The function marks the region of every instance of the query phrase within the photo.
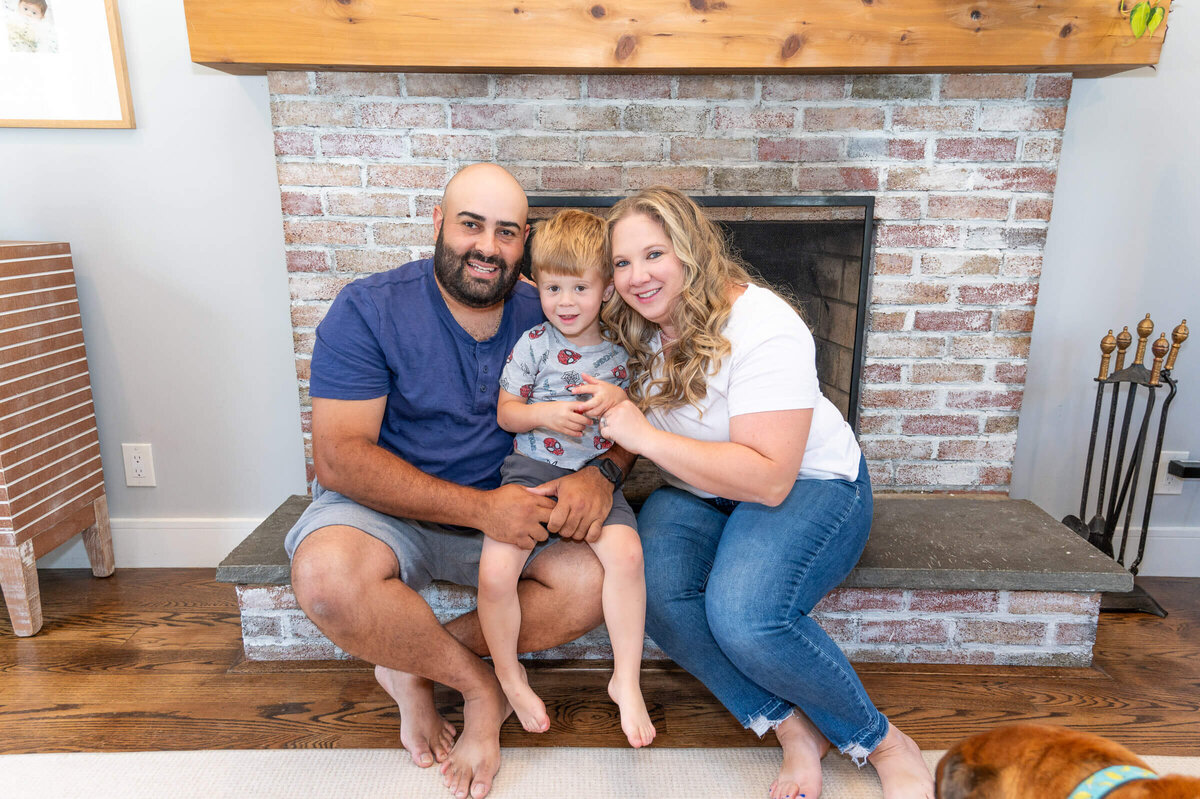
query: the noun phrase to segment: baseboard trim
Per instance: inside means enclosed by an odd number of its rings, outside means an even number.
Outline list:
[[[1139,575],[1150,576],[1179,577],[1200,577],[1200,527],[1151,527],[1148,534],[1144,559],[1139,570]],[[1126,561],[1132,563],[1133,557],[1127,552]]]
[[[243,518],[114,518],[110,520],[116,568],[214,568],[261,522],[263,517]],[[83,568],[89,565],[82,538],[76,538],[37,560],[38,568]]]

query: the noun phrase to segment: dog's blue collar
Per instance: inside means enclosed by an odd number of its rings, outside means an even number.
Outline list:
[[[1151,771],[1134,766],[1126,765],[1106,767],[1093,774],[1068,794],[1068,799],[1100,799],[1118,787],[1128,782],[1149,779],[1157,779],[1158,775]]]

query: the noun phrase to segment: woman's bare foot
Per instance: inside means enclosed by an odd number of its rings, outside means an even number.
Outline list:
[[[444,784],[456,799],[483,799],[490,791],[500,764],[499,730],[502,724],[512,710],[498,685],[469,696],[464,694],[464,727],[447,760],[440,767]]]
[[[608,693],[613,702],[619,706],[622,729],[633,749],[649,745],[656,736],[656,730],[649,716],[639,685],[635,683],[629,685],[619,684],[615,674],[608,686]]]
[[[400,737],[402,745],[409,753],[414,763],[423,768],[428,768],[436,762],[444,762],[449,755],[455,736],[455,728],[438,713],[433,701],[432,682],[419,677],[380,666],[375,666],[375,677],[383,689],[396,701],[401,717],[401,728]]]
[[[916,743],[908,736],[889,723],[888,733],[877,748],[867,758],[877,770],[882,786],[884,799],[933,799],[935,794],[933,779]]]
[[[769,788],[769,796],[773,799],[817,799],[822,793],[822,776],[821,761],[830,748],[830,743],[808,718],[799,711],[795,712],[776,726],[775,732],[783,751],[783,762],[779,775]]]
[[[550,723],[545,705],[528,684],[527,674],[524,666],[518,663],[516,672],[502,674],[497,670],[497,677],[508,701],[512,707],[524,729],[528,732],[537,733],[545,732],[549,729]]]

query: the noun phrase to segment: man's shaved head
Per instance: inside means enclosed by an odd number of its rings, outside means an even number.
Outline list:
[[[525,225],[528,213],[528,201],[524,191],[515,178],[504,168],[492,163],[480,163],[464,167],[448,182],[443,195],[442,207],[444,216],[450,217],[462,210],[471,211],[499,221],[516,222],[521,228]]]

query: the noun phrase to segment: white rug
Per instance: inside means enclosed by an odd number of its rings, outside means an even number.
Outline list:
[[[0,756],[0,797],[7,799],[161,799],[213,799],[217,797],[301,799],[317,798],[445,799],[448,795],[436,770],[417,769],[403,750],[226,750],[182,752],[42,754]],[[762,799],[780,765],[779,750],[767,748],[707,749],[515,748],[504,750],[504,761],[490,797],[501,799]],[[848,759],[832,753],[824,762],[824,799],[879,799],[881,792],[873,768],[856,769]],[[1200,776],[1200,758],[1149,756],[1145,758],[1157,772]],[[923,753],[932,769],[943,751]]]

